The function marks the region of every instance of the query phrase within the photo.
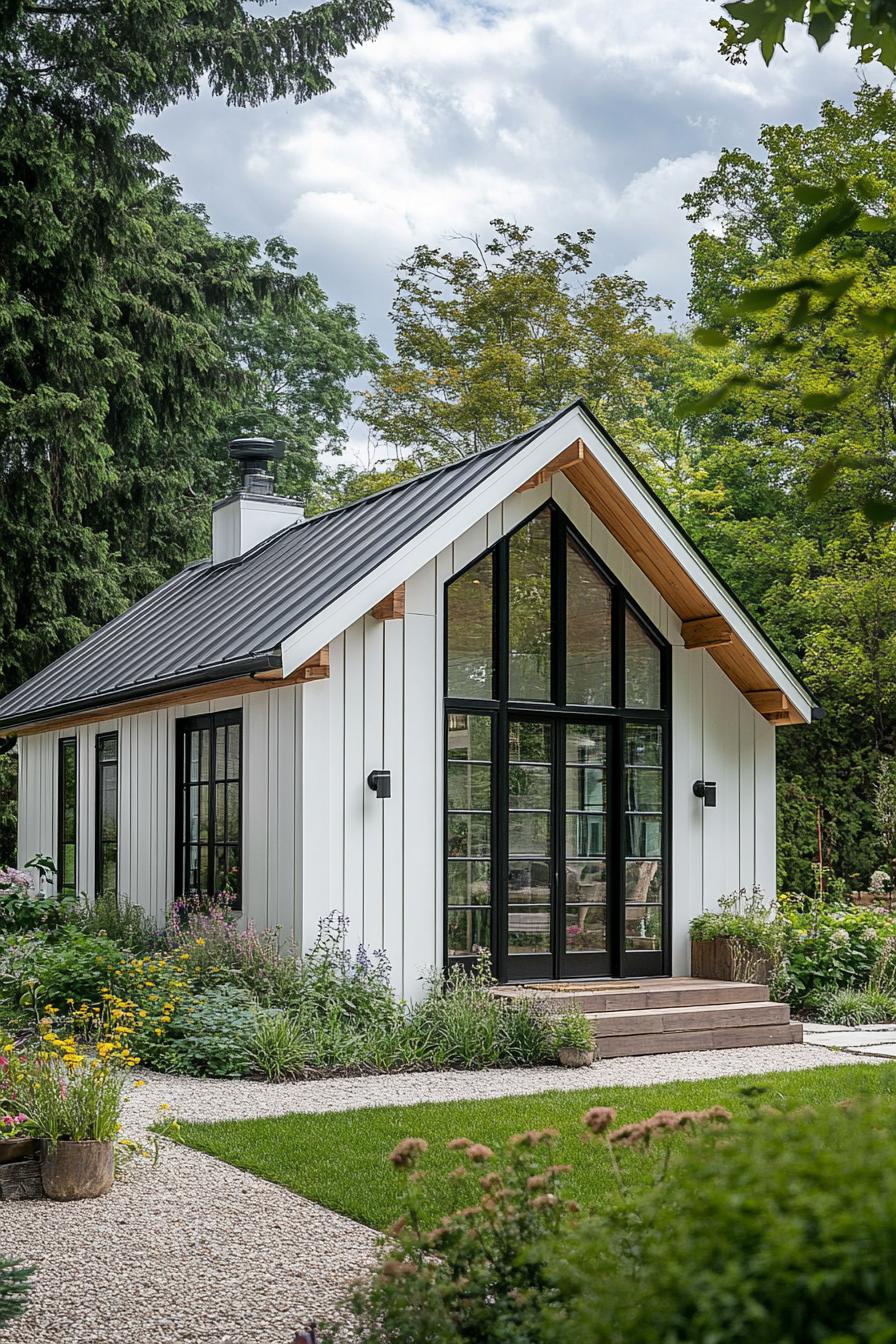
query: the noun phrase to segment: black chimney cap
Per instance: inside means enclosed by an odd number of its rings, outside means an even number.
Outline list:
[[[280,460],[284,457],[285,447],[285,441],[266,438],[255,438],[248,437],[233,439],[229,445],[229,456],[236,461],[261,460]]]

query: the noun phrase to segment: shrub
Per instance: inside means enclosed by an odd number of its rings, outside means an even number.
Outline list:
[[[733,1344],[804,1344],[808,1340],[876,1344],[892,1339],[896,1307],[896,1277],[892,1272],[892,1248],[896,1242],[896,1164],[891,1160],[896,1133],[896,1109],[891,1098],[876,1098],[824,1109],[764,1117],[720,1141],[710,1135],[679,1151],[665,1183],[643,1193],[630,1205],[584,1223],[557,1255],[559,1279],[570,1308],[546,1326],[544,1337],[570,1344],[707,1344],[721,1339]]]
[[[418,1050],[435,1066],[474,1068],[536,1064],[551,1058],[553,1054],[550,1021],[544,1008],[534,999],[501,999],[490,992],[492,980],[486,957],[482,957],[472,974],[454,966],[447,974],[436,973],[430,981],[426,998],[412,1012],[411,1029],[418,1042]]]
[[[108,982],[111,968],[119,962],[121,953],[117,946],[106,939],[89,937],[72,923],[54,931],[33,931],[0,939],[0,1018],[11,1030],[35,1024],[50,1002],[58,1009],[69,1009],[84,1003],[99,1005],[103,988]]]
[[[196,995],[179,1015],[166,1042],[167,1067],[171,1072],[218,1077],[239,1077],[246,1071],[246,1043],[255,1025],[257,1008],[250,994],[241,986],[224,983]]]
[[[390,1241],[373,1276],[352,1295],[352,1339],[362,1344],[530,1344],[543,1340],[541,1316],[556,1296],[545,1269],[542,1247],[557,1233],[568,1210],[560,1195],[565,1168],[549,1164],[550,1147],[556,1132],[548,1130],[517,1136],[498,1158],[487,1146],[459,1138],[448,1145],[458,1153],[458,1204],[434,1230],[422,1226],[415,1198],[419,1159],[429,1146],[424,1139],[406,1138],[390,1155],[394,1166],[408,1175],[405,1213],[390,1229]]]
[[[38,855],[25,866],[35,874],[31,877],[28,871],[11,868],[0,869],[0,933],[13,933],[39,929],[50,929],[58,927],[71,917],[77,909],[77,901],[72,897],[60,897],[47,890],[56,866],[47,857]]]
[[[814,1014],[821,1022],[853,1026],[871,1023],[890,1022],[896,1020],[896,998],[872,989],[857,990],[849,989],[839,989],[820,995],[813,1003]]]
[[[34,1272],[34,1268],[0,1257],[0,1329],[18,1319],[26,1310],[30,1279]]]
[[[691,920],[690,933],[694,941],[709,941],[717,937],[727,937],[736,938],[749,947],[768,953],[774,952],[777,942],[777,934],[774,903],[766,899],[762,888],[755,886],[749,891],[744,887],[719,898],[718,912],[705,912]]]
[[[148,952],[158,947],[161,935],[148,914],[140,907],[115,896],[104,895],[97,897],[93,903],[82,907],[80,913],[80,924],[85,933],[95,936],[105,937],[119,946],[134,952]]]
[[[860,987],[867,985],[887,938],[896,936],[896,918],[879,910],[849,907],[833,908],[815,901],[807,910],[788,909],[786,913],[786,954],[790,1001],[798,1007],[808,999],[839,988]]]
[[[594,1038],[591,1024],[585,1014],[577,1009],[558,1015],[551,1023],[551,1035],[555,1049],[568,1048],[587,1051],[594,1050]]]
[[[259,1014],[246,1038],[245,1047],[245,1058],[250,1067],[262,1073],[269,1082],[277,1082],[298,1077],[305,1070],[308,1060],[308,1039],[300,1024],[284,1012],[268,1011]]]

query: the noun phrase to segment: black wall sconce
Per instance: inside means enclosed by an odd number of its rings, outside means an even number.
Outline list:
[[[695,796],[702,799],[705,807],[716,807],[716,798],[717,786],[715,781],[698,780],[693,785],[693,792]]]
[[[377,799],[387,799],[391,797],[391,772],[388,770],[372,770],[367,777],[367,783],[369,788],[375,792]]]

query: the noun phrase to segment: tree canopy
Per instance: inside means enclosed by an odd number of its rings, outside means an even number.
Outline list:
[[[613,428],[624,425],[642,410],[650,391],[649,373],[660,365],[664,346],[652,320],[669,307],[665,300],[649,294],[644,283],[626,275],[595,274],[592,265],[593,231],[559,235],[551,249],[534,247],[531,228],[496,219],[488,241],[473,240],[461,251],[421,245],[398,267],[393,317],[397,358],[377,369],[362,414],[382,441],[422,461],[442,461],[511,436],[581,393]]]

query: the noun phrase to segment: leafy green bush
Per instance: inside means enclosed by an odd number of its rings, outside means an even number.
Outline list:
[[[134,952],[147,952],[158,946],[161,934],[143,908],[111,895],[97,896],[95,901],[80,910],[80,925],[86,934],[105,937],[120,946]]]
[[[8,1017],[34,1022],[50,1003],[63,1014],[67,1007],[100,1003],[101,993],[122,957],[121,949],[107,938],[89,936],[74,924],[68,924],[50,934],[46,932],[32,932],[0,940],[0,1003],[6,1007]]]
[[[786,909],[781,917],[786,921],[786,970],[788,997],[796,1007],[811,999],[839,988],[866,986],[877,963],[886,939],[896,936],[896,917],[873,909],[852,907],[834,908],[815,902],[810,908],[803,910]]]
[[[139,1045],[141,1062],[175,1073],[226,1078],[243,1076],[247,1063],[247,1045],[256,1026],[257,1008],[249,992],[239,985],[223,983],[195,994],[186,1004],[156,1048],[150,1040]]]
[[[838,1107],[761,1118],[719,1140],[709,1135],[680,1150],[665,1182],[604,1217],[586,1221],[557,1255],[559,1278],[568,1307],[543,1335],[566,1344],[804,1344],[808,1341],[881,1344],[894,1338],[896,1282],[891,1266],[896,1236],[896,1109],[891,1098],[873,1098]]]
[[[30,1279],[34,1272],[32,1267],[0,1257],[0,1329],[22,1316],[27,1308],[27,1299]]]
[[[77,909],[77,901],[72,897],[55,895],[49,888],[56,866],[44,856],[34,856],[26,866],[29,871],[12,868],[0,868],[0,933],[13,933],[41,929],[53,929],[64,923],[73,916]]]
[[[896,1020],[896,998],[872,989],[839,989],[822,994],[812,1003],[813,1015],[823,1022],[851,1026],[873,1023],[890,1022]]]
[[[577,1009],[557,1015],[551,1022],[551,1035],[553,1044],[556,1049],[567,1048],[589,1051],[594,1049],[594,1038],[591,1024],[585,1014]]]

